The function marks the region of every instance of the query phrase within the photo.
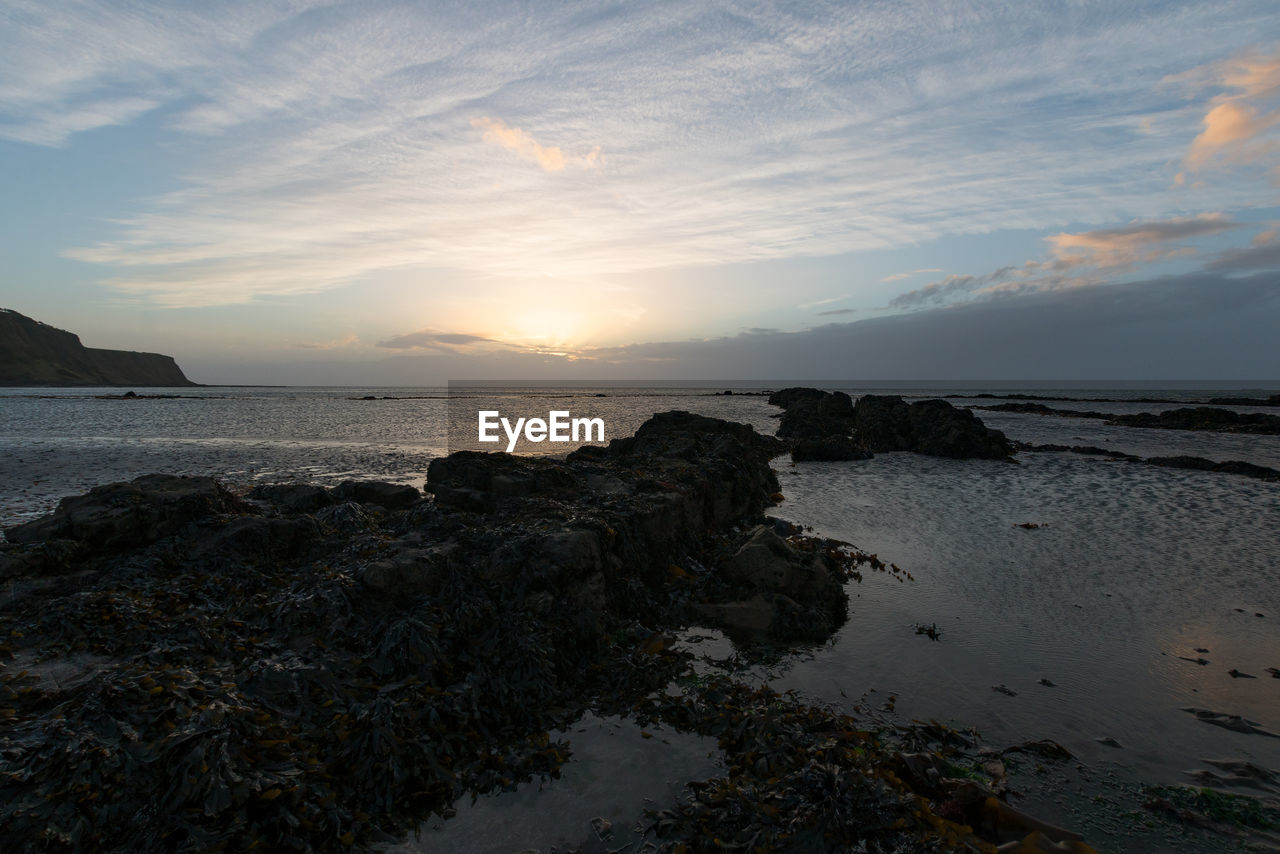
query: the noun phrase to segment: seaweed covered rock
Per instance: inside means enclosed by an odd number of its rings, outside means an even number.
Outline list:
[[[776,534],[771,526],[756,526],[748,540],[723,566],[723,570],[730,579],[739,581],[756,589],[784,593],[797,600],[810,601],[817,599],[834,577],[833,568],[828,566],[824,554],[805,554],[797,550]]]
[[[147,545],[193,522],[221,514],[250,512],[251,508],[212,478],[153,474],[143,476],[127,483],[118,483],[95,487],[87,495],[63,498],[54,514],[6,530],[6,536],[11,543],[32,543],[58,539],[70,539],[92,548],[114,550]]]
[[[259,489],[245,502],[211,479],[150,476],[69,499],[51,516],[16,529],[18,541],[0,545],[10,595],[0,601],[0,659],[10,662],[0,686],[7,727],[0,732],[0,836],[25,850],[182,849],[348,851],[400,836],[462,795],[511,787],[535,774],[554,773],[567,754],[545,736],[599,701],[624,705],[667,684],[688,658],[654,639],[695,619],[697,603],[769,597],[773,636],[831,626],[846,613],[838,572],[817,584],[824,561],[780,549],[792,575],[780,588],[747,573],[751,549],[741,550],[739,570],[707,569],[734,555],[779,488],[768,461],[785,446],[745,426],[675,411],[654,417],[631,437],[560,460],[460,453],[431,465],[425,501],[415,491],[358,485],[325,492],[298,485]],[[84,656],[96,661],[93,678],[73,691],[42,676]],[[37,574],[72,563],[76,572],[43,579]]]
[[[802,551],[777,534],[771,524],[754,527],[746,542],[719,567],[725,582],[737,592],[737,597],[729,600],[698,604],[697,611],[713,622],[732,631],[746,632],[750,635],[812,640],[824,638],[846,619],[847,598],[842,588],[849,574],[828,550]]]
[[[925,400],[910,405],[897,396],[864,395],[854,407],[853,440],[864,448],[874,452],[909,451],[940,457],[967,458],[1008,459],[1015,449],[1002,432],[987,427],[968,409],[958,409],[944,400]]]

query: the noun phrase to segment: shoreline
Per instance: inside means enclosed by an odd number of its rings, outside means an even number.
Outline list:
[[[522,778],[553,773],[566,758],[538,736],[588,710],[650,716],[715,736],[732,759],[721,793],[732,791],[764,804],[784,790],[769,779],[805,779],[819,759],[806,748],[778,768],[758,765],[762,741],[742,742],[722,727],[726,711],[735,726],[758,726],[782,700],[732,683],[690,679],[689,656],[673,643],[672,631],[708,620],[743,630],[816,640],[843,625],[843,585],[820,580],[889,567],[833,541],[814,540],[777,522],[748,528],[779,495],[768,461],[782,446],[742,425],[685,415],[643,428],[635,437],[559,460],[459,454],[431,466],[432,501],[410,488],[371,484],[262,487],[247,500],[195,477],[124,487],[67,511],[29,534],[33,544],[0,551],[11,587],[3,621],[32,620],[34,603],[93,602],[114,631],[132,630],[178,647],[161,654],[120,638],[66,635],[70,623],[49,616],[6,649],[29,672],[4,683],[14,712],[8,723],[30,733],[46,731],[45,709],[115,696],[154,712],[188,737],[203,737],[174,710],[222,703],[244,743],[282,742],[248,764],[266,777],[239,802],[243,818],[288,805],[296,811],[336,779],[321,773],[311,793],[282,769],[313,777],[305,760],[355,756],[322,735],[337,719],[349,738],[382,739],[430,780],[419,752],[440,756],[440,747],[402,747],[407,703],[462,717],[439,733],[444,742],[469,728],[509,734],[473,747],[511,751],[499,767],[458,762],[444,778],[456,781],[408,814],[393,808],[367,822],[349,817],[316,838],[368,844],[397,827],[403,831],[462,792],[502,789]],[[810,722],[857,733],[861,780],[873,779],[905,753],[898,734],[876,735],[851,718],[794,700],[766,743],[802,745]],[[915,783],[895,771],[896,784],[876,789],[883,809],[945,801],[932,774]],[[963,819],[981,823],[978,813],[954,812],[952,824],[932,811],[902,813],[914,844],[956,833]],[[714,805],[666,816],[669,841],[696,840],[707,814],[727,823]],[[174,737],[151,722],[134,720],[123,751],[161,750]],[[459,639],[456,615],[478,609],[523,628],[494,635],[482,618]],[[314,642],[336,614],[349,614],[337,644],[351,649],[336,660]],[[49,694],[34,658],[57,649],[61,686]],[[79,670],[70,653],[108,657],[107,670]],[[475,656],[475,643],[502,656],[507,669],[496,672]],[[242,842],[272,826],[256,818],[237,827]],[[457,705],[462,696],[486,697],[479,719]],[[366,770],[354,799],[369,798],[379,776]],[[190,630],[204,624],[226,641],[194,640]],[[173,779],[155,790],[191,794],[189,785]],[[676,697],[652,692],[674,681],[686,689]],[[203,647],[216,665],[196,665],[194,651]],[[12,600],[15,581],[26,589],[27,605]],[[390,719],[370,718],[384,696]],[[117,705],[114,712],[129,721],[137,712]],[[329,711],[322,729],[312,703]],[[187,591],[199,578],[205,601]],[[66,786],[65,773],[40,785]],[[281,689],[304,698],[285,705]],[[439,611],[442,598],[462,609]],[[188,833],[208,826],[194,817]]]

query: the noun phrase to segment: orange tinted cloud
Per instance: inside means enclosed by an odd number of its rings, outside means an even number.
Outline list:
[[[568,162],[574,162],[586,168],[596,168],[604,159],[598,146],[586,155],[567,158],[559,147],[544,146],[523,130],[508,125],[500,119],[482,117],[471,120],[471,126],[484,130],[484,140],[517,152],[524,158],[534,161],[544,170],[550,172],[562,171]]]
[[[1236,223],[1219,213],[1156,221],[1136,222],[1120,227],[1077,233],[1060,233],[1046,238],[1058,263],[1072,266],[1087,264],[1098,267],[1122,267],[1141,261],[1152,261],[1181,254],[1189,254],[1189,248],[1168,245],[1192,238],[1219,233],[1237,227]]]
[[[1267,130],[1280,122],[1280,50],[1271,56],[1256,52],[1244,54],[1229,60],[1195,69],[1171,79],[1197,89],[1220,88],[1225,91],[1210,100],[1210,107],[1203,120],[1203,129],[1194,140],[1184,162],[1188,170],[1199,171],[1215,161],[1230,164],[1258,162],[1278,149],[1262,138]],[[1180,175],[1179,185],[1186,180]]]

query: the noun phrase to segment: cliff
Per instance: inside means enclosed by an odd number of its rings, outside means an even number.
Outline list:
[[[0,309],[0,386],[193,386],[197,384],[187,379],[172,357],[153,353],[87,348],[82,345],[77,335],[45,324],[8,309]]]

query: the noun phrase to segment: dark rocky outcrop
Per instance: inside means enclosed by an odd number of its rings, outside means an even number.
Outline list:
[[[66,500],[54,515],[8,531],[12,542],[0,545],[0,718],[0,836],[12,850],[245,850],[339,852],[383,850],[431,817],[448,816],[459,799],[558,774],[570,750],[548,736],[592,711],[714,737],[724,753],[724,776],[699,783],[700,798],[651,815],[656,850],[735,848],[904,851],[985,850],[1006,839],[973,826],[1004,789],[903,773],[901,753],[945,749],[953,767],[972,765],[955,747],[973,743],[941,725],[880,730],[831,709],[693,670],[693,654],[674,642],[675,630],[708,620],[745,635],[824,640],[846,617],[844,583],[863,565],[901,575],[897,567],[761,514],[778,492],[769,460],[786,446],[745,426],[683,413],[664,413],[606,448],[585,447],[565,460],[459,453],[432,464],[425,497],[392,484],[259,486],[244,501],[210,479],[152,475]]]
[[[1202,431],[1213,431],[1268,435],[1280,435],[1280,416],[1262,413],[1241,413],[1207,406],[1163,411],[1159,414],[1139,413],[1112,416],[1106,423],[1119,426]]]
[[[1012,443],[999,431],[987,427],[968,409],[959,409],[942,400],[925,400],[910,405],[897,396],[864,395],[854,408],[853,441],[871,452],[910,451],[939,457],[1005,459],[1010,457],[1014,449]]]
[[[1220,397],[1212,398],[1207,402],[1212,405],[1231,406],[1261,406],[1280,407],[1280,394],[1273,394],[1263,398],[1239,397]]]
[[[1011,412],[1023,414],[1050,415],[1065,417],[1071,417],[1101,419],[1112,418],[1111,414],[1090,410],[1074,410],[1050,407],[1039,403],[1007,403],[994,405],[972,407],[980,410],[1002,412]]]
[[[172,357],[158,354],[83,347],[77,335],[53,327],[7,309],[0,309],[0,386],[125,386],[176,387],[198,385],[187,379]]]
[[[212,478],[154,474],[140,477],[131,482],[99,486],[82,496],[63,498],[54,514],[5,530],[9,542],[22,544],[64,539],[73,541],[89,549],[113,551],[144,546],[175,533],[190,523],[213,516],[245,513],[251,508]]]
[[[331,490],[303,485],[260,486],[241,499],[213,479],[151,475],[64,500],[53,515],[9,529],[0,551],[0,660],[20,662],[0,685],[6,728],[0,739],[0,836],[21,849],[43,847],[50,826],[67,829],[58,850],[198,848],[345,851],[388,840],[468,792],[490,791],[558,768],[568,753],[544,736],[594,705],[626,708],[667,685],[689,657],[669,649],[670,632],[695,621],[780,639],[825,639],[846,617],[844,585],[858,561],[838,545],[761,523],[779,488],[768,462],[786,446],[745,426],[677,411],[653,417],[631,437],[577,451],[564,460],[462,452],[433,462],[426,487],[434,499],[397,484],[348,483]],[[85,660],[92,671],[71,690],[40,675]],[[745,623],[734,615],[744,602],[756,610]],[[94,798],[62,796],[80,784]]]
[[[853,404],[850,396],[842,392],[830,392],[808,387],[791,387],[772,393],[767,401],[771,404],[783,407],[777,434],[781,438],[790,441],[793,461],[833,461],[867,459],[871,454],[853,444],[849,437],[853,421]]]
[[[853,423],[853,403],[848,394],[838,392],[823,392],[821,397],[800,397],[787,405],[781,418],[778,430],[778,437],[786,439],[811,439],[847,435]]]

